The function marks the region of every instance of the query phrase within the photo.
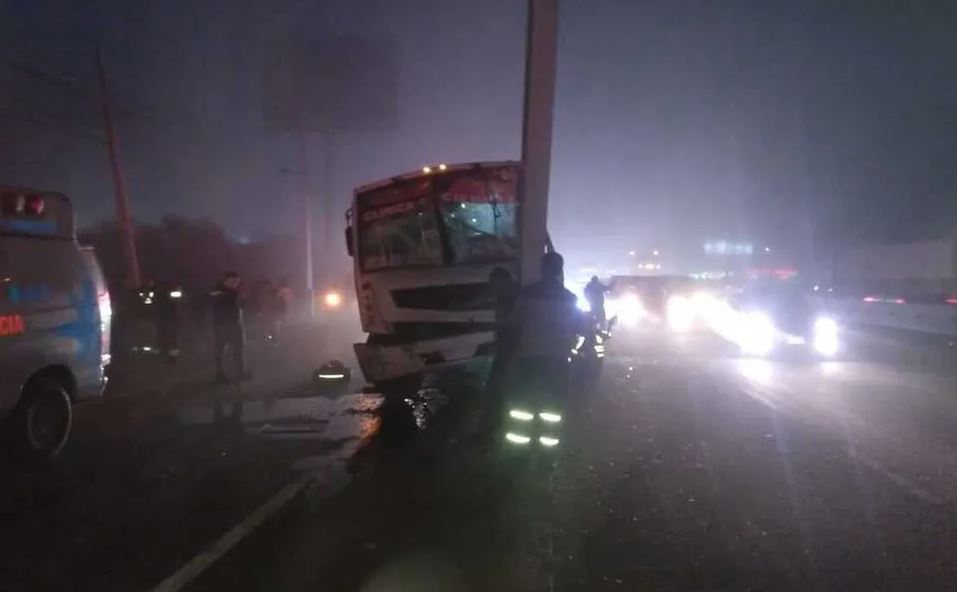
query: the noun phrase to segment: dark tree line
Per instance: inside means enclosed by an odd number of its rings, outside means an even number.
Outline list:
[[[302,259],[300,241],[289,237],[280,237],[242,244],[228,236],[216,223],[208,219],[194,219],[177,216],[165,216],[156,224],[138,223],[134,226],[142,281],[172,282],[195,294],[209,289],[226,270],[235,270],[250,282],[265,279],[273,280],[288,279],[295,288],[300,282]],[[114,221],[105,221],[79,232],[80,242],[94,247],[112,293],[118,293],[123,289],[125,277],[122,245],[118,227]]]

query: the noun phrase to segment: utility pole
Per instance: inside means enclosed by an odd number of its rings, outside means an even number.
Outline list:
[[[521,249],[522,255],[520,273],[522,285],[529,285],[539,278],[540,260],[548,244],[546,229],[548,204],[556,65],[556,47],[558,20],[558,0],[529,0],[522,149],[520,186],[521,202],[520,215]]]
[[[97,61],[102,113],[115,193],[117,221],[123,245],[124,257],[128,287],[136,287],[141,284],[140,271],[130,214],[128,197],[119,162],[119,157],[111,104],[104,64],[102,44],[97,51]]]

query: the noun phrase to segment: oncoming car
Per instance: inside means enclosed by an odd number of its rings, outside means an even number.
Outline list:
[[[715,288],[706,282],[679,275],[658,275],[654,276],[614,276],[611,281],[611,294],[607,301],[607,315],[616,317],[623,328],[657,328],[676,334],[711,330],[713,317],[717,314],[721,299]]]
[[[717,327],[717,332],[737,345],[744,355],[763,356],[798,348],[818,357],[832,358],[841,352],[840,328],[836,320],[817,309],[799,281],[765,280],[750,283],[733,301],[727,317]]]

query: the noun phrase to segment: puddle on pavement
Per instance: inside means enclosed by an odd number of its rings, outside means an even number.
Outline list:
[[[284,439],[334,441],[353,439],[368,439],[377,434],[381,426],[380,410],[384,399],[379,393],[352,393],[333,398],[328,394],[315,395],[315,391],[305,390],[301,392],[286,391],[275,398],[241,401],[218,401],[184,407],[178,412],[177,419],[181,426],[241,426],[245,434],[272,439]],[[409,406],[418,429],[425,429],[432,425],[434,418],[450,399],[434,386],[420,390],[403,400],[404,404]]]
[[[351,394],[332,399],[326,396],[308,396],[242,401],[223,401],[185,407],[178,412],[178,424],[186,426],[222,425],[240,425],[247,434],[274,439],[302,439],[335,441],[356,438],[369,438],[377,431],[378,423],[375,413],[383,399],[377,394]]]

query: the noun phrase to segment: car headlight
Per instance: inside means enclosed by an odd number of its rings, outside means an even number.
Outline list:
[[[674,295],[668,299],[666,306],[666,314],[668,325],[673,331],[682,332],[687,330],[692,326],[695,316],[694,306],[685,296]]]
[[[711,324],[715,324],[718,320],[720,316],[724,314],[726,306],[722,300],[707,292],[697,292],[693,294],[691,301],[694,312],[699,318]]]
[[[629,326],[636,324],[644,316],[644,308],[638,296],[634,294],[626,294],[617,299],[612,300],[608,303],[608,307],[610,316],[617,316],[619,321]]]
[[[762,312],[751,312],[743,315],[738,328],[738,343],[743,353],[754,355],[767,355],[775,345],[776,332],[775,327],[768,315]]]
[[[577,299],[576,305],[579,310],[583,312],[591,312],[591,307],[589,303],[584,296],[580,295]]]
[[[813,349],[818,353],[825,356],[833,356],[839,351],[838,326],[835,320],[827,317],[820,317],[815,320],[813,328]]]

